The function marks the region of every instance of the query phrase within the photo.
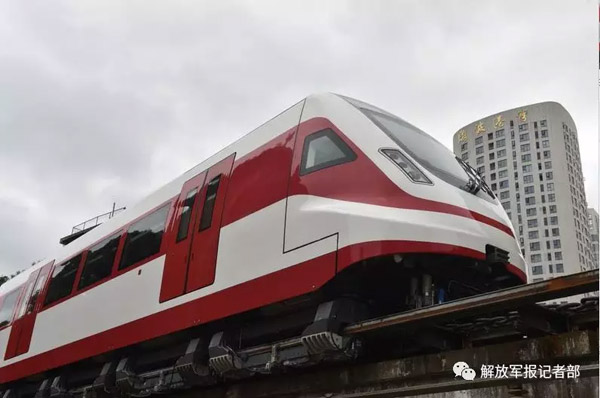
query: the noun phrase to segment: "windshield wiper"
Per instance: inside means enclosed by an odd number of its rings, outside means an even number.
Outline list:
[[[470,165],[461,159],[456,157],[457,160],[466,172],[469,179],[467,183],[463,188],[465,190],[475,195],[481,190],[485,192],[494,200],[495,196],[493,192],[485,182],[480,174]]]

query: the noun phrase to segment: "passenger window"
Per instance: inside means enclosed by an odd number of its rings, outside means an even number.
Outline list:
[[[303,175],[332,166],[352,161],[356,159],[356,155],[332,130],[328,129],[310,135],[305,139],[302,156],[300,175]]]
[[[221,176],[222,175],[218,175],[209,182],[206,193],[206,197],[201,217],[199,231],[205,230],[211,226],[212,218],[217,194]]]
[[[121,270],[129,267],[142,260],[159,252],[165,227],[166,220],[170,207],[169,203],[133,224],[129,227],[120,263],[118,269]]]
[[[182,205],[183,208],[180,220],[177,236],[176,242],[179,242],[187,238],[191,216],[192,211],[198,189],[194,188],[188,193]]]
[[[80,253],[79,255],[59,265],[54,268],[47,294],[45,298],[44,305],[48,305],[63,298],[68,296],[72,292],[77,270],[81,260],[82,255]]]
[[[110,275],[121,236],[121,232],[120,232],[106,239],[89,249],[83,268],[78,286],[78,290],[84,288]]]
[[[26,314],[29,314],[33,312],[36,303],[39,296],[40,295],[46,280],[47,274],[43,273],[38,276],[35,286],[31,295],[28,301],[26,310]]]
[[[16,289],[10,292],[2,298],[0,298],[0,327],[7,325],[11,322],[14,310],[19,293],[21,289]]]

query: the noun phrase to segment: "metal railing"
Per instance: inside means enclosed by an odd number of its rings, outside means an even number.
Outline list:
[[[72,234],[83,231],[87,229],[98,225],[110,219],[115,215],[120,212],[126,209],[127,207],[115,208],[115,203],[113,203],[113,207],[111,211],[106,213],[101,214],[95,217],[78,224],[72,228]]]

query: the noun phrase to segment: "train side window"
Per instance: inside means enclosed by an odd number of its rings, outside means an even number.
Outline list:
[[[211,226],[212,218],[220,181],[221,175],[218,175],[211,180],[208,184],[205,200],[201,217],[199,231],[205,230]]]
[[[176,242],[179,242],[187,238],[191,216],[192,211],[198,189],[195,188],[189,191],[182,205],[183,209],[181,215],[177,236]]]
[[[29,314],[33,312],[36,303],[39,296],[40,295],[46,281],[47,274],[43,273],[43,274],[39,275],[36,282],[32,293],[27,303],[26,314]]]
[[[306,137],[304,144],[300,171],[300,175],[305,175],[318,170],[352,161],[356,159],[356,155],[341,138],[330,129],[326,129],[312,134]]]
[[[84,288],[96,282],[109,276],[111,273],[120,238],[121,238],[121,232],[117,233],[90,248],[86,258],[78,285],[78,289]]]
[[[16,289],[7,294],[1,299],[0,304],[0,327],[7,325],[11,322],[16,303],[21,289]]]
[[[131,225],[128,230],[120,263],[118,269],[121,270],[129,267],[140,261],[153,255],[159,252],[165,227],[166,220],[170,207],[169,203],[138,221]]]
[[[78,267],[82,257],[82,253],[61,264],[57,265],[54,269],[45,299],[44,304],[46,306],[67,296],[72,292]]]

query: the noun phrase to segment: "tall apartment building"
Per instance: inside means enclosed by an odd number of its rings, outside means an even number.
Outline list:
[[[591,269],[593,265],[591,243],[577,132],[574,121],[564,107],[555,102],[543,102],[500,112],[473,122],[460,129],[453,137],[454,153],[477,169],[502,203],[512,222],[529,268],[529,281],[536,281]]]
[[[590,234],[592,247],[593,265],[597,269],[599,264],[600,259],[599,234],[599,225],[600,225],[598,212],[592,208],[588,208],[588,226],[590,230]]]

